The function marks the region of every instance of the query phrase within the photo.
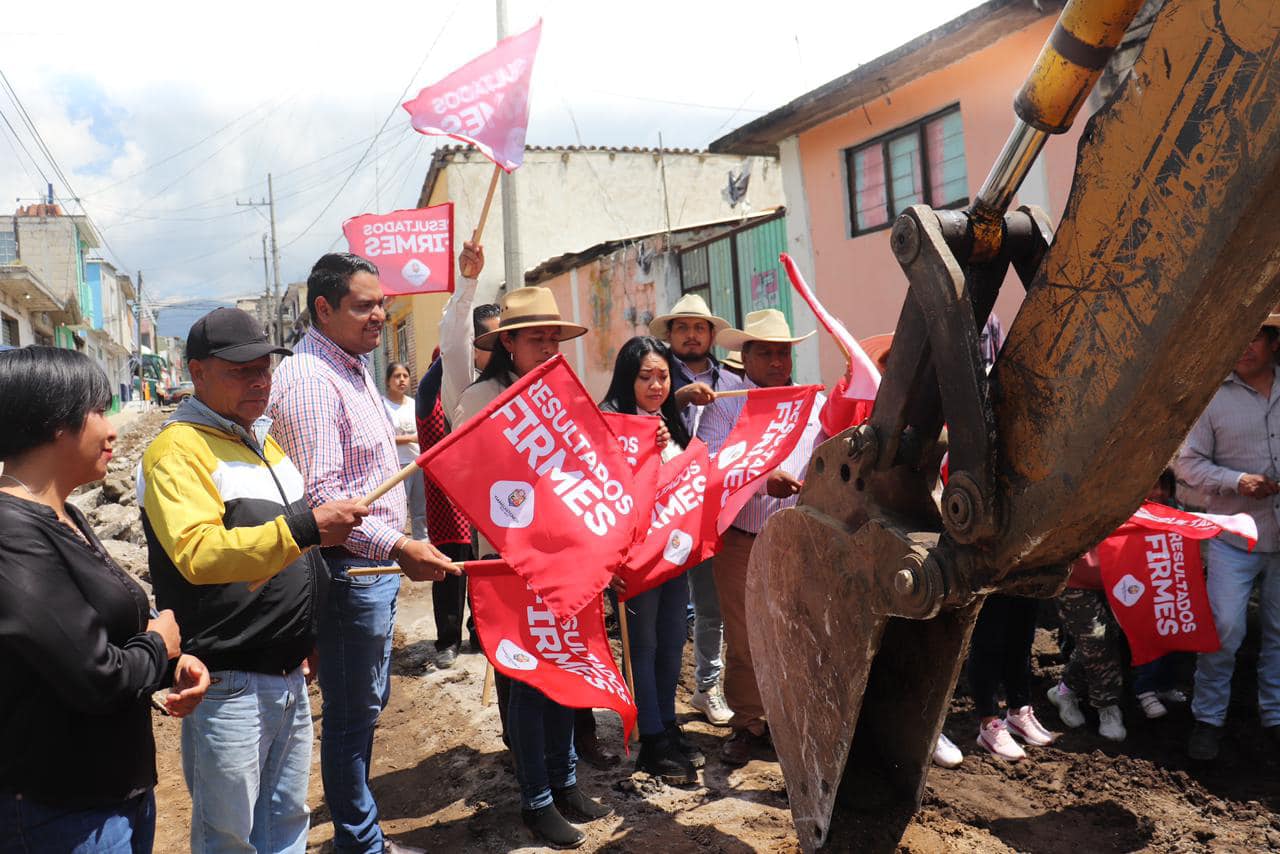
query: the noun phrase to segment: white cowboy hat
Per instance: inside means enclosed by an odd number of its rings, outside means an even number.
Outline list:
[[[736,350],[728,352],[721,361],[721,364],[727,367],[741,371],[744,367],[741,357],[741,353]]]
[[[493,350],[501,332],[533,327],[550,326],[559,327],[558,340],[564,341],[584,335],[588,331],[586,327],[562,320],[554,295],[548,288],[534,286],[517,288],[504,295],[501,301],[501,311],[498,328],[475,338],[474,345],[477,349],[488,351]]]
[[[742,351],[744,343],[754,341],[794,344],[804,340],[813,335],[814,331],[798,337],[792,336],[788,323],[782,312],[776,309],[765,309],[748,313],[743,330],[729,328],[718,332],[715,343],[723,348]]]
[[[730,326],[728,321],[712,314],[703,298],[699,295],[690,293],[681,297],[672,308],[670,313],[654,318],[649,325],[651,335],[663,341],[669,341],[670,322],[678,318],[689,318],[706,320],[711,324],[713,335]]]
[[[1269,326],[1275,328],[1280,329],[1280,313],[1271,313],[1268,317],[1261,325],[1265,327]]]

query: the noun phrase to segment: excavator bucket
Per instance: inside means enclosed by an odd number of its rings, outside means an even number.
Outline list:
[[[1075,108],[1054,110],[1042,78],[1066,57],[1100,66],[1139,3],[1071,2],[1017,103],[1019,128],[971,210],[961,212],[912,207],[896,222],[890,241],[910,286],[872,419],[822,444],[811,461],[797,507],[778,513],[766,524],[752,551],[746,596],[751,652],[803,849],[893,850],[921,800],[934,741],[940,732],[982,601],[992,592],[1051,597],[1063,586],[1067,563],[1112,531],[1136,508],[1280,294],[1280,30],[1280,6],[1272,0],[1168,0],[1133,70],[1107,106],[1091,117],[1080,144],[1072,193],[1055,235],[1036,209],[1005,210],[1037,134],[1062,131]],[[1010,264],[1028,289],[989,378],[978,363],[976,340]],[[938,461],[949,434],[951,479],[936,500]],[[1092,20],[1102,58],[1086,49]]]

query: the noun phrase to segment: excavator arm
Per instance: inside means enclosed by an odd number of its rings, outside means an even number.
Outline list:
[[[1136,508],[1280,294],[1280,6],[1272,0],[1169,0],[1153,25],[1142,55],[1109,104],[1090,117],[1080,144],[1073,190],[1056,233],[1038,208],[1007,209],[1048,134],[1066,131],[1140,6],[1142,0],[1071,0],[1015,102],[1016,127],[973,204],[962,212],[914,206],[898,217],[889,240],[910,286],[870,421],[827,441],[813,455],[797,507],[775,514],[754,544],[748,576],[747,605],[752,655],[801,844],[807,850],[893,850],[919,804],[929,764],[982,602],[993,592],[1049,597],[1064,585],[1068,562],[1111,532]],[[978,359],[978,335],[1011,266],[1027,293],[989,377]],[[949,481],[935,500],[944,423],[949,441]]]

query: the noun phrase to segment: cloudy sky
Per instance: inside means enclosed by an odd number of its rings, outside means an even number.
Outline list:
[[[266,209],[235,205],[266,196],[266,173],[273,172],[283,280],[302,280],[315,257],[338,244],[342,220],[359,213],[414,205],[437,139],[413,133],[399,103],[493,45],[496,37],[495,4],[484,0],[378,0],[362,3],[225,2],[209,8],[147,2],[61,2],[10,4],[0,19],[0,68],[67,179],[64,183],[24,126],[17,105],[0,86],[0,211],[43,195],[46,175],[65,210],[87,211],[107,239],[106,257],[131,273],[142,269],[151,295],[160,300],[222,299],[261,291]],[[696,148],[979,4],[974,0],[723,2],[661,0],[632,4],[578,0],[508,0],[511,33],[545,21],[533,81],[529,144],[657,146]]]

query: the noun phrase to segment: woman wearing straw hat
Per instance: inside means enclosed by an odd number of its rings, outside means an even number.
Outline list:
[[[574,749],[574,711],[553,701],[533,687],[498,675],[500,704],[505,693],[506,729],[521,790],[522,819],[548,845],[574,849],[585,841],[585,834],[567,821],[564,814],[583,822],[607,816],[613,811],[582,794],[576,783],[576,755]],[[540,287],[522,287],[504,295],[497,329],[475,338],[474,347],[492,353],[478,379],[462,393],[452,422],[458,426],[475,415],[517,379],[558,354],[560,342],[586,334],[586,327],[563,320],[551,290]],[[494,554],[495,549],[481,536],[478,549],[482,555]]]
[[[725,628],[726,654],[724,693],[734,714],[730,724],[734,732],[720,754],[723,762],[733,767],[747,763],[755,746],[769,747],[767,727],[748,642],[746,620],[746,572],[752,545],[769,516],[796,503],[802,477],[815,447],[826,437],[818,417],[826,397],[819,393],[797,445],[783,463],[767,478],[765,490],[753,495],[724,534],[721,549],[712,562]],[[773,308],[748,313],[743,330],[728,328],[717,334],[717,345],[740,351],[745,371],[746,388],[791,386],[792,347],[809,336],[793,336],[783,313]],[[715,399],[705,410],[697,434],[713,454],[718,453],[737,420],[746,400],[740,396]]]

